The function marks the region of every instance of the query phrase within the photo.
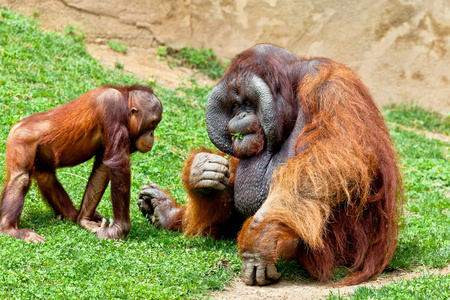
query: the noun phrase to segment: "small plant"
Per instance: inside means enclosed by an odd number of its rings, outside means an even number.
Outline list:
[[[35,9],[34,9],[31,15],[32,18],[34,19],[38,19],[39,15],[39,12]]]
[[[169,52],[168,51],[168,46],[166,45],[160,45],[162,46],[157,46],[157,55],[162,56],[167,56]]]
[[[84,41],[86,37],[86,34],[81,30],[79,26],[70,25],[70,24],[66,26],[63,31],[63,35],[66,36],[71,37],[75,42],[80,43]]]
[[[110,40],[105,44],[107,45],[113,50],[120,53],[125,54],[127,51],[127,45],[123,44],[116,40]]]
[[[123,64],[118,61],[116,61],[114,66],[115,66],[116,69],[123,70],[124,66],[124,64]]]

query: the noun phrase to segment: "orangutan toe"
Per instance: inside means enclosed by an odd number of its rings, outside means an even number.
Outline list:
[[[245,253],[241,256],[243,257],[242,270],[242,277],[244,282],[248,285],[265,285],[272,284],[280,278],[281,274],[277,270],[273,262],[266,262],[262,259],[260,254],[249,253]]]

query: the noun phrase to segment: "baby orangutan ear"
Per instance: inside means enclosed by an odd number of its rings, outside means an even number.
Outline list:
[[[135,107],[131,107],[130,112],[131,115],[136,113],[137,111],[138,113],[138,109]]]

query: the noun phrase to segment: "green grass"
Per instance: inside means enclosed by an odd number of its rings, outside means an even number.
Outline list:
[[[353,294],[351,298],[364,300],[371,299],[413,299],[417,300],[442,299],[450,299],[450,276],[436,275],[425,275],[418,278],[410,280],[403,280],[377,289],[373,288],[359,287]],[[338,299],[344,299],[338,295],[333,294],[327,298],[331,300]]]
[[[397,251],[390,266],[394,268],[403,268],[415,265],[422,264],[432,267],[442,267],[447,265],[450,259],[450,157],[449,144],[435,139],[431,140],[422,135],[402,129],[396,125],[390,127],[392,136],[402,159],[405,182],[406,199],[403,223]]]
[[[83,42],[83,34],[73,26],[61,33],[39,31],[38,24],[4,8],[0,25],[0,110],[0,177],[5,175],[5,141],[11,125],[32,114],[58,106],[102,84],[152,84],[164,107],[163,119],[156,131],[156,147],[149,153],[132,155],[131,215],[132,229],[126,241],[99,240],[93,235],[70,222],[56,220],[52,211],[43,203],[35,185],[28,193],[20,226],[32,229],[46,237],[47,241],[40,245],[29,244],[0,234],[0,299],[113,299],[133,299],[202,298],[210,291],[220,289],[240,272],[240,260],[237,255],[237,246],[231,241],[214,241],[208,238],[183,237],[180,233],[154,229],[141,214],[135,204],[139,190],[146,182],[154,182],[171,191],[176,199],[185,200],[185,193],[181,187],[179,175],[188,151],[199,146],[213,147],[207,137],[204,120],[204,108],[211,87],[201,87],[194,83],[191,87],[181,86],[175,90],[164,89],[153,82],[146,82],[126,74],[119,69],[107,70],[87,54]],[[447,133],[449,120],[417,108],[391,107],[384,113],[403,164],[406,192],[405,212],[397,251],[389,268],[412,269],[419,265],[438,268],[449,264],[450,257],[450,164],[449,143],[429,139],[404,127]],[[364,291],[366,298],[394,297],[407,298],[415,289],[432,299],[435,292],[448,288],[448,276],[425,277],[385,287],[381,290]],[[77,167],[58,170],[58,177],[78,207],[92,166],[90,161]],[[285,279],[301,283],[310,278],[293,262],[277,264]],[[108,190],[97,209],[107,217],[113,217]],[[227,259],[229,267],[221,268],[215,264],[219,259]]]
[[[436,112],[431,112],[421,109],[418,105],[411,103],[412,104],[393,105],[386,107],[384,111],[384,115],[392,122],[409,127],[410,128],[421,130],[425,130],[450,135],[450,113],[445,116],[440,115]]]

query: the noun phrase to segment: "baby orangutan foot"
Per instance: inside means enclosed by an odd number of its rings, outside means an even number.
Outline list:
[[[107,222],[105,218],[103,218],[101,225],[97,228],[91,231],[101,240],[104,238],[113,239],[120,239],[125,240],[130,230],[130,224],[127,222],[123,222],[117,221],[113,219],[110,219],[110,223],[107,227]]]
[[[45,242],[45,238],[43,237],[31,230],[23,228],[22,229],[12,228],[4,229],[0,227],[0,233],[14,237],[14,238],[23,240],[27,242],[35,243],[36,244]]]

